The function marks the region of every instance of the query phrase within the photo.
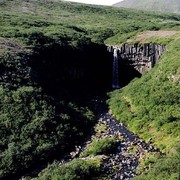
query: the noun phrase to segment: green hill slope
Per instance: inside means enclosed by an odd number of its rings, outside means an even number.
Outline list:
[[[151,137],[153,142],[159,149],[167,154],[168,158],[160,159],[149,157],[145,160],[144,166],[148,166],[149,163],[155,163],[155,167],[151,169],[147,174],[147,172],[140,176],[134,179],[155,179],[159,180],[172,179],[178,179],[178,169],[176,163],[178,164],[177,160],[179,157],[179,145],[180,141],[179,137],[180,127],[180,114],[179,110],[180,96],[180,70],[179,66],[180,46],[180,40],[179,38],[167,44],[167,50],[164,54],[160,62],[149,72],[145,74],[139,79],[135,79],[127,86],[119,90],[110,93],[110,100],[108,101],[109,107],[113,115],[118,119],[126,124],[129,128],[140,136],[148,141]]]
[[[114,4],[114,6],[130,8],[137,9],[145,10],[158,11],[167,12],[176,13],[180,13],[180,4],[179,0],[124,0],[124,1]]]
[[[15,175],[20,175],[28,170],[32,170],[36,164],[36,166],[53,161],[53,159],[60,158],[67,152],[71,151],[74,146],[84,141],[94,123],[94,115],[87,105],[86,100],[95,92],[99,92],[107,88],[107,82],[111,82],[111,62],[107,53],[105,43],[112,44],[122,43],[137,33],[146,30],[155,30],[164,29],[179,30],[180,19],[180,15],[169,15],[117,8],[85,5],[55,0],[15,0],[11,1],[1,0],[0,3],[0,137],[0,174],[0,178],[13,179]],[[178,58],[177,51],[173,51]],[[172,72],[174,76],[174,68]]]
[[[177,29],[177,23],[179,24],[180,16],[176,15],[164,15],[152,13],[140,12],[133,10],[119,9],[111,7],[108,7],[81,5],[74,3],[50,0],[46,1],[42,0],[38,1],[34,0],[28,1],[15,0],[13,1],[0,1],[0,15],[1,19],[0,28],[1,28],[0,37],[15,38],[23,40],[27,43],[28,35],[37,32],[42,32],[45,36],[55,38],[63,38],[73,45],[76,45],[78,39],[85,37],[90,38],[94,42],[99,42],[103,43],[108,37],[119,34],[124,36],[122,40],[126,39],[127,33],[135,32],[139,31],[166,28],[172,28],[175,26]]]

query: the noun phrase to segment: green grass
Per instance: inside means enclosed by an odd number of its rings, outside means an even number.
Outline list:
[[[29,168],[30,164],[37,162],[45,161],[47,157],[52,156],[53,158],[53,153],[64,153],[67,145],[70,146],[77,142],[85,136],[85,127],[93,122],[93,116],[92,112],[85,108],[77,107],[74,103],[69,104],[62,102],[55,103],[55,101],[49,97],[44,95],[40,89],[29,86],[30,87],[21,87],[16,90],[10,91],[9,89],[0,87],[1,110],[0,111],[0,132],[1,136],[0,145],[0,158],[1,162],[0,167],[0,177],[15,174],[27,168]],[[72,137],[71,134],[75,134]]]
[[[153,139],[160,142],[158,138],[158,131],[166,136],[162,137],[164,138],[167,136],[178,137],[179,133],[179,118],[180,116],[178,108],[179,100],[179,81],[178,83],[179,72],[178,57],[180,56],[179,52],[179,48],[180,42],[178,38],[167,46],[167,50],[164,54],[162,59],[151,71],[147,73],[140,79],[136,79],[131,82],[128,86],[120,90],[115,91],[110,94],[109,106],[115,116],[120,120],[126,123],[132,129],[142,136],[146,136],[146,131],[149,136],[157,135]],[[146,137],[147,139],[150,137]],[[169,141],[166,143],[170,143]],[[133,90],[136,89],[136,91]]]
[[[178,169],[174,168],[175,164],[179,165],[179,161],[174,157],[178,158],[177,157],[178,152],[177,147],[180,141],[179,137],[180,127],[180,114],[179,109],[180,95],[179,90],[180,88],[179,83],[180,71],[179,67],[180,45],[180,39],[176,38],[174,40],[167,44],[167,50],[158,64],[150,71],[146,73],[139,79],[135,79],[127,86],[119,90],[114,91],[109,94],[110,98],[108,101],[109,107],[116,118],[129,126],[127,127],[133,131],[141,137],[148,141],[149,137],[153,139],[153,143],[162,151],[167,153],[169,155],[161,160],[157,158],[154,159],[154,167],[152,168],[143,175],[138,176],[136,179],[158,179],[156,180],[165,179],[174,179],[174,180],[178,178]]]
[[[63,83],[69,69],[73,69],[76,65],[78,70],[84,68],[87,62],[92,66],[92,62],[97,60],[93,54],[106,44],[118,44],[143,31],[164,29],[169,30],[180,30],[180,15],[172,14],[163,14],[109,7],[78,4],[56,0],[29,0],[15,0],[11,1],[1,0],[0,5],[0,87],[0,134],[1,138],[0,143],[0,178],[14,175],[23,172],[34,165],[43,161],[47,162],[49,157],[56,152],[65,153],[66,148],[73,146],[84,140],[86,134],[92,127],[94,116],[92,112],[84,106],[80,107],[81,103],[71,99],[74,89],[71,85],[69,89],[65,88]],[[164,142],[169,138],[171,140],[176,138],[179,132],[177,119],[179,118],[177,101],[179,92],[179,87],[177,82],[179,71],[178,67],[179,49],[179,41],[177,40],[168,45],[168,52],[163,56],[163,60],[149,73],[143,76],[141,80],[134,80],[128,87],[113,93],[110,102],[111,109],[118,119],[122,120],[131,126],[138,134],[148,137],[149,135],[145,133],[149,128],[154,129],[153,133],[154,137],[158,137],[155,143],[161,142],[162,149],[170,149],[171,145]],[[102,153],[104,148],[103,144],[106,144],[105,149],[111,145],[112,139],[109,144],[103,141],[100,147],[95,146],[95,148],[87,154],[93,154]],[[55,89],[58,93],[58,97],[56,100],[57,94],[50,92],[42,85],[50,86],[56,84]],[[62,65],[60,62],[67,59],[67,54],[73,56]],[[97,57],[99,61],[102,61],[103,55]],[[82,88],[79,94],[87,93]],[[72,63],[65,66],[63,66],[67,61]],[[89,48],[92,48],[91,53],[87,53]],[[159,136],[156,129],[162,132]],[[131,111],[127,108],[131,103]],[[95,65],[91,71],[94,73]]]
[[[154,163],[154,166],[148,171],[142,172],[144,173],[139,176],[135,177],[134,180],[156,180],[154,179],[159,180],[178,180],[179,178],[179,170],[180,166],[179,161],[179,154],[174,154],[176,155],[168,156],[165,158],[149,158],[147,163]]]
[[[1,11],[0,16],[0,35],[1,37],[21,39],[21,40],[26,42],[28,38],[29,34],[36,32],[40,32],[49,37],[53,37],[57,39],[62,38],[67,38],[69,43],[73,41],[77,41],[77,39],[83,36],[91,38],[92,41],[99,42],[103,43],[106,39],[110,37],[115,36],[114,38],[107,40],[107,43],[117,43],[122,42],[133,35],[135,32],[139,32],[145,30],[150,30],[157,29],[178,27],[180,16],[178,15],[169,15],[154,13],[139,12],[135,10],[129,10],[110,7],[105,7],[89,5],[81,5],[74,3],[58,1],[39,1],[30,1],[30,2],[18,0],[12,1],[5,1],[1,2],[0,11]]]
[[[47,168],[40,173],[38,178],[35,178],[35,180],[73,180],[78,179],[76,180],[87,179],[91,179],[92,177],[96,177],[96,175],[100,172],[100,168],[102,161],[99,157],[95,159],[84,160],[80,159],[74,159],[73,161],[66,163],[61,166],[58,165],[58,163],[54,163],[54,164],[48,166],[48,168]]]
[[[108,154],[114,151],[115,146],[116,144],[116,140],[113,138],[101,138],[103,139],[95,140],[87,147],[87,149],[79,156],[83,157],[92,156],[101,155]]]

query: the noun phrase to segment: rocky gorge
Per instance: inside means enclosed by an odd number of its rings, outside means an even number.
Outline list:
[[[129,180],[138,175],[137,168],[141,161],[145,159],[146,155],[149,153],[156,153],[161,156],[165,155],[159,149],[155,147],[152,143],[153,140],[150,138],[148,142],[146,142],[134,133],[128,130],[127,126],[121,122],[117,121],[104,107],[105,102],[98,98],[93,100],[92,100],[96,108],[97,116],[98,120],[96,125],[94,128],[94,132],[87,140],[83,145],[76,145],[74,150],[65,156],[64,159],[60,160],[59,163],[60,166],[66,163],[71,161],[76,158],[87,160],[94,158],[103,158],[102,168],[103,176],[104,177],[110,180]],[[111,153],[105,155],[103,154],[99,155],[92,157],[94,156],[80,157],[95,140],[98,141],[105,138],[109,138],[111,137],[115,138],[116,142],[116,147],[112,149]],[[146,166],[148,167],[143,167],[144,171],[150,167]]]
[[[162,55],[166,49],[167,48],[163,45],[151,43],[146,43],[142,44],[134,43],[135,44],[124,43],[124,44],[113,46],[108,46],[107,48],[108,52],[112,53],[115,49],[117,52],[118,59],[119,59],[121,64],[125,64],[127,66],[131,66],[140,73],[143,74],[143,73],[148,71],[155,66],[155,65],[160,59]]]

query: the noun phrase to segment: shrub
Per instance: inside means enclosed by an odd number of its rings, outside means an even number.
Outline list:
[[[91,178],[96,176],[100,171],[100,166],[101,164],[100,159],[85,160],[79,159],[74,159],[74,160],[68,163],[66,163],[61,166],[58,165],[58,163],[54,163],[51,165],[46,169],[40,173],[38,178],[35,179],[37,180],[50,180],[54,179],[55,180],[74,180],[91,179]]]
[[[113,152],[114,148],[115,148],[116,142],[115,138],[111,137],[113,138],[103,138],[99,140],[94,140],[81,155],[81,157],[92,156],[100,155],[104,154],[108,154],[112,152]]]

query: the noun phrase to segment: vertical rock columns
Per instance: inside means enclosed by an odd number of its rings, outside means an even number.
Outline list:
[[[141,44],[143,45],[136,44],[130,45],[132,44],[124,44],[117,46],[108,46],[107,48],[108,52],[113,53],[115,48],[117,51],[119,61],[124,61],[124,63],[128,66],[133,66],[136,70],[142,74],[147,71],[148,71],[158,62],[161,57],[163,53],[166,49],[166,47],[162,45],[150,43],[146,43],[148,44]]]

